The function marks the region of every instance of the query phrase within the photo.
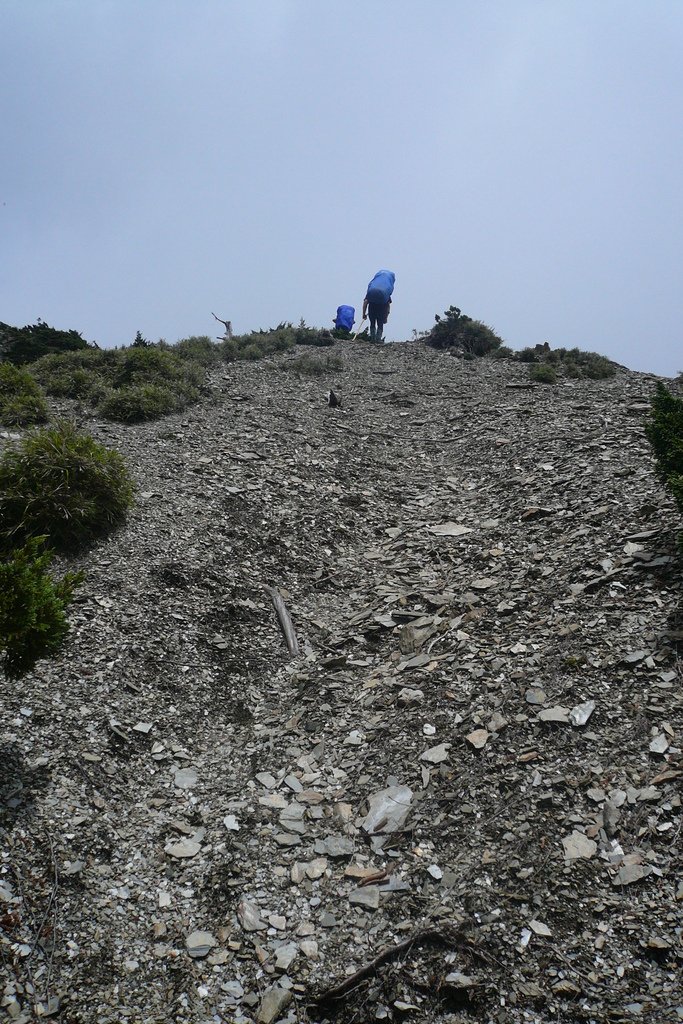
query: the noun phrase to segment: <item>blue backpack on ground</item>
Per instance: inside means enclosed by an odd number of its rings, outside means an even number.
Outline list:
[[[369,284],[366,295],[368,302],[387,305],[393,292],[395,280],[395,275],[392,271],[386,270],[380,270],[375,275]]]
[[[334,324],[337,329],[343,329],[349,331],[352,329],[355,321],[355,308],[348,305],[341,305],[337,308],[337,312]]]

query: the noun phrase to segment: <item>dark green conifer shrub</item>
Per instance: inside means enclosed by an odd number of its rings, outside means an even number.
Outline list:
[[[37,660],[59,648],[68,630],[65,611],[72,598],[74,588],[82,580],[82,574],[67,573],[59,580],[52,579],[47,570],[53,555],[43,548],[44,538],[35,537],[0,562],[0,662],[7,678],[17,679],[31,669]]]
[[[529,371],[529,376],[531,380],[538,383],[553,384],[557,384],[557,373],[553,366],[545,363],[541,363],[531,365]]]
[[[41,389],[28,371],[9,362],[2,362],[0,366],[0,424],[4,426],[24,426],[45,422],[48,418],[48,409]]]
[[[46,354],[88,348],[88,344],[76,330],[62,331],[52,327],[39,319],[36,324],[18,328],[0,322],[0,357],[17,365],[33,362]]]
[[[661,381],[657,386],[652,402],[652,411],[650,420],[646,428],[646,432],[653,449],[656,460],[658,475],[671,492],[680,508],[683,512],[683,399],[674,395]]]
[[[460,348],[466,355],[479,356],[488,355],[501,346],[503,341],[489,326],[462,313],[459,308],[452,306],[441,316],[435,315],[435,325],[425,337],[426,344],[437,349]]]
[[[68,421],[60,421],[51,427],[38,430],[7,447],[0,458],[0,550],[24,544],[31,537],[46,536],[50,547],[63,551],[84,547],[122,522],[133,498],[133,485],[122,457],[79,431]]]

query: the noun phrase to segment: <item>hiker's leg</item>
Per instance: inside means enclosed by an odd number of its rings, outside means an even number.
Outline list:
[[[376,335],[377,321],[373,313],[369,313],[370,331],[370,336],[371,340],[375,341]]]

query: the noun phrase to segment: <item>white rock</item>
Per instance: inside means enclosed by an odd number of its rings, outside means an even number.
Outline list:
[[[370,796],[368,801],[369,807],[368,813],[362,823],[363,829],[370,834],[380,831],[384,833],[394,832],[400,829],[403,825],[409,812],[413,795],[413,791],[407,785],[399,785],[389,787]]]
[[[442,743],[425,751],[420,757],[420,760],[426,761],[433,764],[438,764],[448,759],[448,751],[450,747],[451,743]]]
[[[581,726],[587,723],[592,714],[595,709],[595,701],[589,700],[572,708],[569,714],[569,719],[572,725],[576,727]]]
[[[177,843],[166,844],[165,851],[168,855],[178,859],[191,858],[197,855],[201,848],[201,844],[194,840],[188,838]]]
[[[583,833],[575,830],[571,835],[562,839],[564,850],[564,855],[567,860],[582,859],[589,859],[594,856],[597,850],[597,844]]]
[[[196,770],[192,768],[175,769],[174,776],[174,784],[176,788],[183,790],[191,789],[197,784],[198,778]]]
[[[243,897],[238,906],[238,918],[243,929],[248,932],[265,930],[267,927],[266,923],[261,919],[259,909],[254,904]]]

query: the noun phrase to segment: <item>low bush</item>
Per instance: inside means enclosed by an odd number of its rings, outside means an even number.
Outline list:
[[[428,346],[438,349],[458,348],[466,355],[479,356],[488,355],[501,346],[503,342],[493,329],[481,321],[475,320],[461,312],[459,308],[452,306],[441,316],[436,314],[434,326],[424,339]]]
[[[169,388],[154,384],[135,384],[117,389],[112,389],[105,393],[97,407],[97,411],[103,418],[126,423],[144,422],[157,419],[182,409],[186,403],[179,403],[176,395]]]
[[[254,361],[282,352],[290,350],[297,345],[320,347],[328,347],[334,344],[333,332],[309,327],[303,321],[296,327],[286,321],[271,329],[256,331],[221,341],[218,347],[223,359],[228,362],[243,360]]]
[[[531,380],[537,383],[553,384],[557,384],[557,373],[553,366],[545,363],[531,365],[529,371],[529,376]]]
[[[520,362],[545,363],[561,368],[566,377],[577,379],[606,379],[616,375],[617,366],[606,357],[594,352],[584,351],[577,348],[568,349],[564,348],[550,349],[545,349],[541,346],[524,348],[516,353],[516,357]]]
[[[670,490],[683,513],[683,399],[674,395],[664,384],[658,382],[652,402],[652,411],[650,420],[646,428],[646,432],[654,453],[659,477]]]
[[[510,346],[502,345],[488,353],[493,360],[513,358],[515,354],[513,349]]]
[[[69,629],[65,611],[72,598],[74,587],[83,579],[81,574],[67,573],[59,580],[53,579],[47,571],[53,555],[43,548],[44,538],[33,538],[0,563],[0,644],[1,664],[6,676],[11,679],[19,678],[32,668],[39,659],[55,651],[60,645]]]
[[[0,548],[7,550],[37,536],[47,537],[50,546],[63,551],[84,547],[122,522],[133,498],[133,485],[122,457],[97,442],[87,434],[79,433],[71,422],[61,421],[52,427],[40,429],[7,447],[0,458]]]
[[[208,336],[193,336],[180,340],[168,350],[184,359],[193,361],[203,366],[209,366],[221,361],[221,345],[214,341]]]
[[[41,389],[28,371],[11,363],[3,362],[0,366],[0,424],[4,426],[25,426],[45,422],[48,418],[48,409]]]
[[[167,345],[138,344],[123,349],[91,350],[44,357],[32,366],[32,373],[50,395],[86,400],[105,418],[134,422],[153,419],[181,410],[198,400],[205,377],[205,364],[191,354],[191,350],[207,352],[201,339],[186,339],[187,344],[179,352]],[[215,345],[216,357],[220,358],[220,346]]]
[[[319,376],[332,372],[343,370],[343,361],[339,356],[331,355],[320,357],[308,354],[289,359],[279,364],[282,369],[302,375]]]
[[[0,322],[0,357],[16,365],[30,363],[48,354],[89,348],[88,344],[76,330],[62,331],[52,327],[39,319],[36,324],[18,328]]]

